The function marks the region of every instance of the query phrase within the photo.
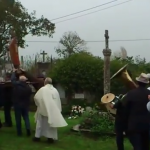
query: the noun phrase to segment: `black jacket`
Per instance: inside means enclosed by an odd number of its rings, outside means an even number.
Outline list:
[[[32,91],[28,84],[25,82],[17,81],[15,75],[15,73],[13,73],[11,77],[11,79],[13,86],[13,101],[14,105],[26,106],[28,107],[30,103],[30,97],[32,93]]]
[[[126,131],[127,129],[128,118],[126,114],[127,114],[127,111],[125,107],[123,106],[121,101],[119,101],[116,106],[115,104],[114,107],[115,108],[117,109],[115,119],[115,125],[116,133],[118,130],[122,131]]]
[[[145,130],[149,130],[150,116],[150,115],[148,111],[146,106],[149,100],[148,99],[148,95],[150,95],[150,91],[147,89],[143,87],[139,87],[135,89],[128,92],[128,93],[123,101],[123,104],[126,109],[128,113],[127,112],[128,120],[128,130],[131,131],[139,132]]]

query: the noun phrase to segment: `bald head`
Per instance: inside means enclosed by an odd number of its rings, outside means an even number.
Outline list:
[[[28,79],[24,76],[23,75],[19,76],[19,80],[24,82]]]
[[[47,84],[52,84],[52,79],[48,77],[47,77],[44,82],[45,86]]]

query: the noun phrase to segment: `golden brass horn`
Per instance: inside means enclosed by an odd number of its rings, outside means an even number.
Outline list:
[[[137,88],[137,86],[130,76],[127,70],[127,68],[128,64],[127,64],[124,66],[115,73],[110,79],[115,79],[113,78],[119,77],[127,87],[127,88],[132,89]]]

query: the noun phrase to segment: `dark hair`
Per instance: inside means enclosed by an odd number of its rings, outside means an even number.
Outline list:
[[[140,88],[141,87],[146,87],[148,84],[137,81],[137,82]]]

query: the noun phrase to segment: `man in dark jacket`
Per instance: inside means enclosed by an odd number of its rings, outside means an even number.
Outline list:
[[[23,75],[19,77],[19,81],[18,82],[15,75],[15,71],[16,71],[15,69],[11,77],[11,81],[13,85],[13,100],[15,115],[17,131],[18,136],[21,136],[22,135],[21,124],[21,116],[22,116],[25,122],[26,132],[27,130],[27,134],[29,137],[31,133],[30,132],[30,124],[28,110],[29,109],[30,97],[32,92],[30,88],[26,82],[27,78],[24,76]]]
[[[143,73],[142,72],[140,76],[136,78],[137,84],[138,82],[139,87],[128,92],[123,102],[123,104],[126,108],[128,111],[128,131],[132,140],[132,144],[134,148],[134,150],[149,150],[149,130],[150,116],[146,106],[149,100],[148,99],[148,95],[150,95],[150,92],[146,87],[149,82],[147,75]]]
[[[116,109],[115,124],[116,141],[117,146],[117,150],[124,150],[124,133],[128,134],[127,133],[127,121],[126,110],[123,106],[121,102],[121,101],[122,100],[118,101],[115,105],[111,104],[110,105],[111,108],[115,108]],[[117,98],[120,99],[124,96],[122,95],[121,95]]]
[[[3,126],[8,127],[12,127],[12,119],[11,114],[12,100],[12,87],[6,84],[5,86],[3,85],[2,91],[3,91],[2,95],[3,93],[3,99],[4,113],[5,123],[4,121]],[[9,81],[10,81],[11,75],[11,73],[9,72],[7,73],[6,74],[6,79],[4,80]]]

